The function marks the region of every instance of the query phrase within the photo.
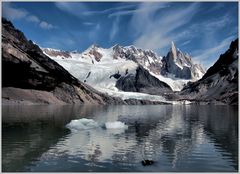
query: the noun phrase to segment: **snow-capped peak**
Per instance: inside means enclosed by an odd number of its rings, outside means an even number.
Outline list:
[[[61,52],[63,50],[52,48],[42,48],[40,49],[45,50],[52,51]]]

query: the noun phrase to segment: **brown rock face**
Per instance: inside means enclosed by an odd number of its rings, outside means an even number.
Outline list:
[[[64,58],[72,58],[72,57],[69,52],[65,51],[56,50],[50,49],[52,50],[45,48],[43,50],[45,53],[46,54],[52,57],[57,57],[58,56]]]
[[[96,49],[92,49],[92,51],[91,49],[89,53],[94,56],[95,60],[98,62],[101,60],[102,56],[102,54],[98,52],[97,51]]]

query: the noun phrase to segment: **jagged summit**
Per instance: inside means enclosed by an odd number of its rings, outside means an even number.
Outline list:
[[[172,74],[179,78],[188,79],[198,80],[199,79],[204,75],[205,71],[201,65],[197,64],[194,63],[190,55],[185,53],[184,53],[178,49],[177,48],[174,42],[172,40],[171,47],[171,48],[167,55],[167,56],[162,59],[163,65],[162,69],[161,70],[161,74],[165,75],[170,74]]]

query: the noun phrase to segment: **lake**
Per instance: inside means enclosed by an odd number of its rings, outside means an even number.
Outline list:
[[[2,106],[2,172],[9,172],[31,171],[38,172],[85,172],[89,171],[96,172],[203,172],[238,172],[238,107],[226,106],[215,106],[207,105],[203,106],[191,105],[153,105],[148,106],[144,105],[132,106],[70,106]],[[149,166],[143,166],[140,162],[144,159],[154,160],[154,164]],[[107,123],[111,125],[108,129]]]

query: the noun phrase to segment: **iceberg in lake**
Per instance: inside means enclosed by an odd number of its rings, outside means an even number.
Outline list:
[[[120,121],[108,122],[104,123],[104,125],[101,124],[101,125],[97,123],[97,122],[92,119],[83,118],[81,119],[73,120],[65,126],[69,129],[73,131],[82,130],[92,129],[95,128],[100,127],[108,129],[126,129],[129,127],[124,123]]]
[[[105,125],[106,129],[123,129],[127,128],[127,124],[126,126],[125,123],[119,121],[116,121],[112,122],[106,122]]]
[[[73,120],[65,126],[68,128],[72,130],[83,130],[95,128],[99,126],[97,122],[92,119],[91,119],[81,118],[83,119]]]

